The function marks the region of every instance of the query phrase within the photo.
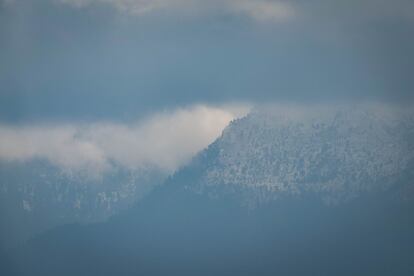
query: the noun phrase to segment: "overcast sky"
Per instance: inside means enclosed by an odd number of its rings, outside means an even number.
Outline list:
[[[156,137],[152,132],[143,134],[142,122],[153,122],[167,113],[193,127],[203,118],[213,118],[217,128],[197,128],[197,132],[184,132],[182,141],[189,139],[186,133],[204,133],[206,138],[187,148],[186,152],[191,153],[202,148],[218,135],[225,125],[243,112],[233,112],[263,102],[333,103],[351,101],[412,103],[414,83],[414,0],[349,0],[345,1],[311,0],[278,1],[256,0],[7,0],[0,0],[0,136],[3,140],[3,154],[20,154],[6,150],[6,141],[21,141],[15,137],[26,137],[30,132],[38,143],[31,144],[25,156],[34,156],[44,139],[35,134],[47,125],[51,134],[58,129],[70,137],[68,144],[79,149],[78,140],[72,138],[99,128],[104,123],[128,135]],[[91,147],[91,157],[100,159],[100,153]],[[171,162],[157,160],[160,166],[171,168]],[[179,115],[184,109],[192,120],[183,119]],[[94,144],[111,151],[94,137]],[[42,153],[52,159],[61,153]],[[131,162],[119,156],[121,162]],[[54,142],[59,149],[59,138]],[[171,147],[178,147],[172,142]]]
[[[255,0],[100,0],[0,0],[0,121],[13,122],[48,120],[94,120],[98,119],[133,120],[145,113],[197,104],[221,104],[225,102],[290,101],[334,101],[362,99],[406,102],[412,100],[414,63],[414,2],[410,0],[357,0],[337,1],[311,0],[277,1]]]

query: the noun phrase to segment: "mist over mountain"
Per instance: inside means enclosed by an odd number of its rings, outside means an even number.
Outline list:
[[[68,225],[46,232],[9,254],[4,266],[9,275],[260,275],[412,275],[414,271],[414,220],[412,214],[414,207],[414,188],[412,183],[414,168],[414,118],[411,111],[382,105],[351,107],[261,107],[244,118],[232,122],[218,139],[195,157],[191,163],[181,169],[127,211],[114,216],[106,222],[87,225]]]
[[[122,210],[126,209],[149,192],[154,187],[166,179],[166,173],[156,168],[133,170],[119,166],[113,167],[110,171],[98,176],[91,176],[84,173],[65,171],[58,168],[45,161],[35,160],[30,162],[20,164],[3,162],[0,167],[0,241],[1,247],[9,248],[17,245],[38,234],[57,226],[73,223],[89,223],[103,221]]]
[[[12,247],[43,231],[69,223],[90,223],[105,220],[136,202],[156,186],[161,183],[178,168],[185,164],[199,151],[216,139],[229,121],[247,112],[248,108],[240,105],[232,105],[217,107],[202,105],[155,113],[149,117],[126,123],[101,121],[86,123],[58,124],[47,123],[25,124],[20,126],[4,125],[0,124],[0,247]]]
[[[414,35],[414,0],[308,0],[0,0],[0,276],[204,276],[333,276],[414,276]]]

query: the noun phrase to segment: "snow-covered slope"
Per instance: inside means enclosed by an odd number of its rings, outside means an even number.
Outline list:
[[[64,171],[45,161],[35,160],[27,163],[0,163],[0,242],[4,247],[12,246],[36,234],[60,225],[72,223],[88,223],[102,221],[115,214],[129,207],[165,179],[166,175],[155,168],[132,170],[117,166],[99,176],[93,176],[76,172]]]
[[[266,106],[254,111],[246,117],[232,122],[224,131],[221,137],[194,161],[204,167],[198,187],[199,191],[206,189],[213,194],[215,189],[235,191],[246,190],[248,202],[255,204],[261,200],[269,200],[281,195],[299,196],[307,192],[316,193],[326,203],[333,204],[349,200],[364,193],[389,189],[394,185],[406,185],[413,184],[409,176],[414,170],[414,117],[411,110],[387,106],[375,105],[362,105],[358,106],[314,107],[294,106]]]

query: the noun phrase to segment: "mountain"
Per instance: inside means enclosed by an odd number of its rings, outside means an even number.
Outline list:
[[[190,164],[181,169],[128,210],[112,217],[106,222],[84,225],[74,224],[60,227],[38,236],[14,251],[7,252],[3,267],[9,275],[414,275],[414,187],[412,182],[414,171],[414,117],[411,112],[380,107],[335,108],[331,110],[318,108],[289,109],[271,106],[254,111],[244,118],[232,122],[215,142],[196,156]]]
[[[290,109],[283,107],[268,106],[253,112],[247,117],[234,121],[224,132],[222,136],[203,153],[198,158],[205,158],[210,160],[201,175],[199,190],[207,189],[211,193],[217,186],[221,191],[224,186],[227,190],[248,190],[245,200],[248,205],[286,195],[299,196],[310,193],[318,196],[327,204],[336,204],[350,200],[366,193],[390,189],[403,183],[410,182],[414,165],[414,120],[413,112],[406,110],[397,110],[384,106],[373,106],[355,107],[345,106],[329,109],[325,107]],[[197,163],[208,163],[202,160]]]
[[[52,165],[48,161],[35,160],[24,163],[10,163],[4,162],[0,164],[0,247],[9,248],[21,243],[37,234],[57,226],[72,223],[89,223],[103,221],[115,214],[129,207],[165,179],[166,175],[155,168],[150,168],[138,170],[133,170],[114,165],[112,169],[100,175],[94,176],[84,173],[65,171]]]

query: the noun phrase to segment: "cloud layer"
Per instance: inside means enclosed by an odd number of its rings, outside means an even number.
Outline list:
[[[219,108],[204,106],[195,106],[190,108],[179,109],[174,111],[157,114],[132,124],[126,124],[106,122],[98,122],[90,124],[45,125],[12,127],[12,126],[0,126],[0,160],[16,162],[23,162],[38,159],[46,160],[62,169],[72,171],[85,171],[89,173],[98,174],[111,168],[113,164],[119,165],[133,169],[141,169],[148,166],[157,167],[167,172],[172,172],[219,136],[224,127],[233,119],[246,113],[249,108],[242,106],[230,106]]]
[[[293,17],[295,13],[292,5],[285,1],[253,0],[231,0],[209,1],[208,4],[204,1],[200,0],[62,0],[60,2],[78,7],[87,7],[94,4],[106,4],[114,7],[121,12],[138,16],[164,10],[173,10],[188,13],[201,10],[220,10],[229,13],[243,15],[259,21],[284,21]]]
[[[295,101],[305,103],[352,101],[378,101],[413,102],[414,40],[412,34],[414,23],[414,0],[358,0],[340,1],[318,0],[302,1],[274,0],[35,0],[0,0],[0,85],[0,122],[11,124],[18,122],[59,120],[64,121],[94,120],[99,121],[113,120],[124,121],[146,116],[155,110],[172,109],[197,103],[219,104],[229,102],[244,102]]]

